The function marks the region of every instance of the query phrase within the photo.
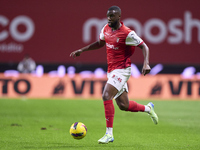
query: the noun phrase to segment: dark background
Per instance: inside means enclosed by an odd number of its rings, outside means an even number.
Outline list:
[[[83,26],[89,19],[94,18],[101,20],[106,18],[106,13],[108,8],[113,5],[118,5],[122,10],[122,16],[121,20],[124,21],[127,19],[135,19],[140,23],[142,31],[140,36],[150,48],[150,64],[152,68],[157,64],[163,64],[164,68],[160,73],[181,73],[186,67],[193,66],[196,68],[196,72],[200,72],[200,17],[199,10],[200,0],[185,1],[177,0],[165,0],[161,1],[157,0],[149,1],[144,0],[136,1],[128,0],[124,1],[118,0],[102,1],[84,0],[86,1],[76,0],[71,1],[65,0],[43,0],[39,1],[25,0],[0,0],[0,72],[4,72],[6,70],[17,69],[17,65],[24,55],[28,54],[36,61],[37,65],[43,65],[45,73],[57,69],[58,65],[63,65],[67,68],[70,66],[75,66],[77,73],[84,70],[89,70],[94,71],[96,68],[101,67],[106,71],[106,52],[105,47],[99,50],[85,53],[80,57],[75,60],[69,57],[69,54],[73,51],[89,44],[90,43],[95,41],[98,34],[95,26],[91,27],[91,40],[88,42],[84,42],[83,37]],[[34,25],[34,34],[27,40],[22,42],[12,37],[11,26],[14,20],[20,16],[26,16],[32,20]],[[163,40],[159,41],[154,40],[153,42],[146,36],[148,31],[145,30],[145,26],[153,19],[159,20],[165,26],[165,31],[162,31],[156,24],[149,30],[151,35],[155,37],[159,35],[161,32],[165,32],[165,37]],[[137,48],[134,55],[131,57],[132,63],[136,64],[140,70],[142,69],[143,57],[141,50]],[[20,52],[3,50],[2,45],[8,45],[11,44],[20,45],[24,48]],[[28,29],[23,24],[19,24],[16,30],[23,35]],[[175,43],[170,43],[169,39],[177,36],[179,37],[179,41]],[[175,31],[170,28],[171,22],[175,20],[177,21],[174,27]],[[6,31],[8,33],[8,37],[4,39],[1,38],[2,33]],[[1,18],[2,16],[7,19],[7,23],[3,24]],[[137,29],[133,26],[129,26],[133,28],[137,34]],[[189,36],[190,41],[186,41]],[[188,20],[188,15],[190,15]]]

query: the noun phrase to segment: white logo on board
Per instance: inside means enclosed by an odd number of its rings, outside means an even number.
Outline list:
[[[35,27],[34,23],[30,17],[24,15],[16,16],[14,19],[10,20],[5,16],[1,15],[0,16],[0,25],[3,29],[0,32],[0,42],[2,42],[6,40],[9,36],[14,40],[13,42],[7,43],[0,43],[0,51],[3,52],[19,52],[23,51],[23,46],[22,44],[18,44],[14,42],[15,41],[20,43],[28,41],[33,35],[35,31]],[[18,29],[18,28],[21,24],[22,25],[25,27],[25,31],[21,32]]]

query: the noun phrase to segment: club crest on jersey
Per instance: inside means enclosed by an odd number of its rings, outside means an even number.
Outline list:
[[[109,36],[110,34],[106,32],[105,31],[105,35]]]
[[[119,38],[117,36],[116,40],[117,44],[119,42]]]

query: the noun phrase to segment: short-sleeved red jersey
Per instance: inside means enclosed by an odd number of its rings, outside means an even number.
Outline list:
[[[135,46],[137,46],[143,43],[143,40],[139,37],[137,35],[134,31],[127,27],[121,22],[121,26],[118,30],[112,31],[111,27],[108,26],[108,24],[105,25],[101,31],[100,36],[100,40],[105,40],[106,44],[107,54],[107,60],[108,68],[107,72],[110,72],[115,69],[121,69],[126,68],[131,66],[131,62],[130,57],[134,52],[135,50]]]

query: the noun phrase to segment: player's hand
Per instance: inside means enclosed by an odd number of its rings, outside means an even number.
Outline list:
[[[146,65],[144,64],[142,69],[142,73],[144,76],[150,72],[151,70],[150,66],[147,64]]]
[[[75,59],[78,55],[79,57],[82,52],[82,50],[80,49],[78,50],[77,50],[71,53],[70,56],[71,57],[75,58],[73,59]]]

